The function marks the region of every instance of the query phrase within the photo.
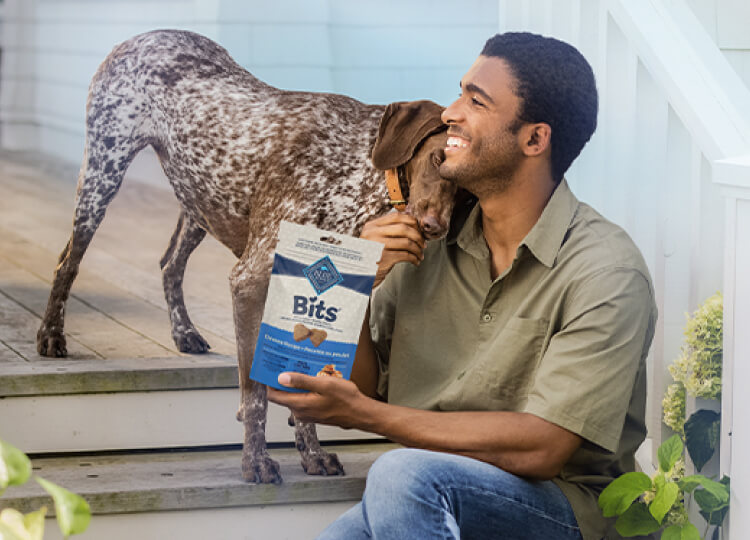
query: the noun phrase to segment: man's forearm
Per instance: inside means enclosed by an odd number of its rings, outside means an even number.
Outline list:
[[[357,348],[351,376],[351,380],[356,384],[362,393],[371,398],[375,398],[377,394],[377,390],[379,371],[377,358],[371,336],[369,325],[369,320],[370,310],[368,306],[363,323]]]
[[[535,479],[548,479],[557,475],[560,469],[580,444],[580,437],[531,414],[510,412],[444,412],[426,411],[392,405],[372,400],[361,403],[352,411],[357,428],[380,434],[398,443],[408,446],[463,455],[487,462],[514,474]]]

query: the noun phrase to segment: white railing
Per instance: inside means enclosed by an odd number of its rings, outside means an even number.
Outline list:
[[[665,367],[679,354],[686,314],[713,293],[723,289],[725,300],[725,333],[722,444],[720,470],[732,477],[732,497],[729,529],[733,540],[750,529],[750,513],[744,511],[744,503],[750,500],[750,466],[730,457],[750,455],[750,422],[731,413],[750,405],[746,392],[734,391],[733,381],[750,381],[750,188],[750,94],[683,0],[500,0],[499,31],[526,30],[555,36],[575,44],[591,62],[597,77],[601,100],[598,132],[568,176],[575,193],[628,231],[644,253],[654,280],[660,317],[652,349],[648,430],[656,448],[662,437],[660,399],[670,379]]]

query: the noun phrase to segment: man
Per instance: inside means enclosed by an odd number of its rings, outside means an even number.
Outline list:
[[[521,32],[493,36],[461,81],[461,95],[442,115],[450,134],[439,173],[473,195],[476,202],[456,208],[448,239],[426,245],[412,217],[394,213],[368,223],[361,236],[385,243],[368,318],[360,340],[352,382],[292,374],[279,375],[281,384],[312,391],[306,395],[269,390],[269,399],[290,407],[300,418],[379,433],[409,448],[386,453],[371,468],[363,501],[330,526],[320,538],[401,538],[600,539],[611,533],[597,506],[598,493],[616,476],[634,468],[634,452],[645,437],[645,358],[652,338],[656,314],[651,283],[644,260],[626,234],[573,196],[562,176],[591,136],[596,126],[597,96],[592,69],[576,49],[559,41]]]

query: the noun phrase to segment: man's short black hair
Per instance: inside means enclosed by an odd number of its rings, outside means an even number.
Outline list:
[[[530,33],[506,33],[495,35],[486,42],[480,55],[501,58],[507,62],[517,82],[514,92],[522,101],[518,117],[520,121],[530,123],[548,123],[552,129],[551,147],[552,157],[552,171],[555,181],[559,181],[595,131],[597,121],[598,99],[595,80],[591,66],[576,48],[559,40]]]

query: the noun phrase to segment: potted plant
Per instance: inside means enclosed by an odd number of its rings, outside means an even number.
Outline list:
[[[625,537],[648,535],[661,531],[661,540],[699,540],[708,538],[710,527],[714,526],[712,540],[719,540],[721,527],[729,507],[729,479],[725,477],[718,481],[696,474],[686,476],[684,449],[699,472],[710,459],[718,447],[720,428],[720,413],[709,409],[698,409],[686,421],[685,416],[687,396],[718,401],[721,395],[721,375],[723,343],[722,321],[723,311],[721,294],[716,294],[708,299],[688,319],[685,332],[686,339],[679,358],[668,368],[675,382],[667,388],[662,404],[664,423],[676,433],[661,445],[657,452],[659,468],[651,477],[642,472],[632,472],[621,475],[602,491],[598,502],[606,518],[618,516],[615,526],[618,532]],[[698,505],[702,517],[703,535],[691,519],[688,510],[693,501]]]

